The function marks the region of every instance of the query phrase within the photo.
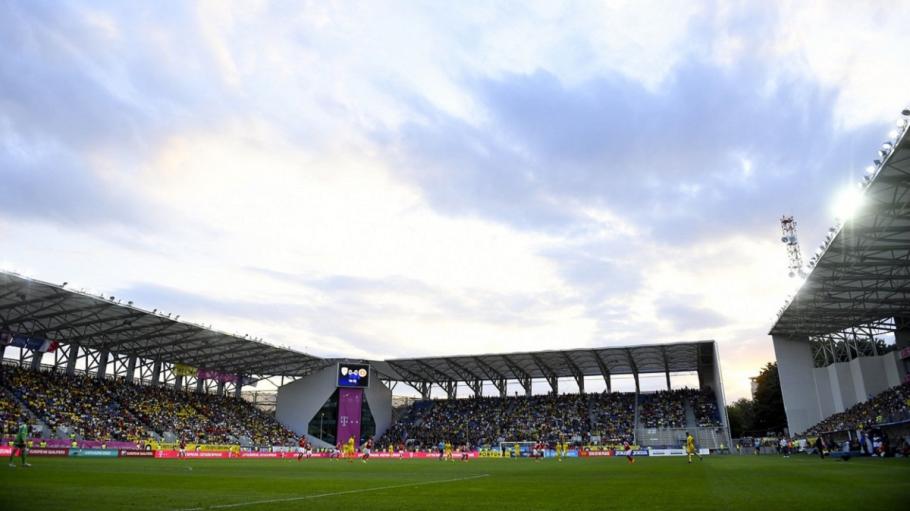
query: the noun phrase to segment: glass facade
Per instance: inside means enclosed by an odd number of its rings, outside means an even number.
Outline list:
[[[337,388],[319,410],[312,418],[308,426],[308,434],[332,445],[336,445],[338,406],[339,394]],[[360,443],[361,445],[370,437],[375,435],[376,428],[375,421],[369,407],[367,399],[366,392],[364,392],[361,411],[361,434]]]

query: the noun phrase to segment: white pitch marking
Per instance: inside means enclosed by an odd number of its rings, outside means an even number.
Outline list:
[[[215,505],[206,507],[186,508],[178,509],[174,511],[198,511],[206,509],[224,509],[265,504],[276,503],[289,502],[341,495],[360,493],[383,490],[401,488],[412,487],[435,484],[464,481],[487,477],[491,474],[486,473],[469,477],[430,481],[386,486],[342,491],[287,498],[255,501],[231,504]]]

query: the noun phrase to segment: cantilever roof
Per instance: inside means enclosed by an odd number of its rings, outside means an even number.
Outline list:
[[[693,342],[620,347],[612,347],[500,354],[468,355],[441,357],[394,359],[385,361],[390,378],[398,380],[434,382],[534,378],[550,378],[651,373],[695,371],[714,361],[714,341],[697,341]]]
[[[326,359],[181,321],[115,301],[103,296],[89,294],[14,274],[0,272],[0,330],[72,344],[77,343],[86,348],[172,363],[181,363],[225,372],[262,376],[303,376],[334,363],[337,359]],[[391,380],[434,383],[453,381],[578,377],[597,375],[694,371],[714,362],[713,340],[683,343],[516,353],[397,359],[371,362],[379,373]]]
[[[180,363],[231,373],[262,375],[303,375],[330,362],[314,356],[252,340],[243,336],[222,332],[191,323],[184,322],[95,295],[70,290],[62,286],[23,277],[15,274],[0,272],[0,328],[17,333],[69,343],[78,343],[84,347],[175,363]]]
[[[905,128],[894,148],[866,190],[864,206],[835,235],[805,282],[771,328],[770,334],[796,336],[829,334],[887,318],[910,318],[910,139]]]

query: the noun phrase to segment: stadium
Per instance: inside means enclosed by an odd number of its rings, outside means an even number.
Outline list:
[[[394,82],[394,61],[414,45],[365,37],[369,46],[395,48],[363,63],[347,55],[320,69],[333,77],[329,92],[300,79],[288,90],[245,74],[269,62],[277,82],[298,66],[312,65],[326,48],[286,56],[280,43],[250,54],[219,40],[222,29],[260,13],[249,8],[197,15],[218,22],[174,46],[165,20],[133,28],[168,50],[166,60],[207,47],[228,93],[182,90],[199,63],[179,67],[178,79],[161,80],[134,69],[110,73],[102,97],[117,97],[117,110],[141,103],[142,116],[117,124],[86,152],[119,197],[96,196],[85,180],[66,177],[76,150],[33,140],[19,113],[39,109],[41,91],[0,72],[0,192],[11,198],[0,209],[4,257],[39,271],[0,270],[0,456],[9,466],[0,471],[0,509],[262,510],[321,509],[704,509],[906,509],[910,487],[910,108],[898,109],[897,122],[858,182],[849,185],[850,210],[825,232],[802,233],[824,241],[804,261],[793,216],[781,218],[781,241],[789,258],[791,293],[767,322],[758,310],[738,310],[762,328],[761,346],[775,358],[753,379],[752,400],[742,397],[740,366],[762,363],[729,319],[697,306],[699,279],[672,279],[673,264],[712,267],[710,241],[723,235],[720,217],[763,210],[748,184],[734,190],[736,210],[711,211],[703,248],[690,260],[677,240],[695,234],[654,221],[644,231],[617,219],[586,188],[616,188],[664,216],[674,215],[668,192],[673,174],[612,177],[605,186],[592,174],[571,175],[575,159],[594,150],[554,110],[622,112],[624,107],[575,86],[586,79],[563,76],[557,88],[538,70],[502,91],[469,72],[476,97],[515,108],[533,128],[528,147],[510,147],[502,167],[517,166],[542,185],[545,221],[523,210],[517,221],[509,215],[536,192],[529,186],[485,204],[486,193],[506,185],[470,155],[495,153],[486,143],[507,136],[487,123],[502,111],[477,112],[438,77],[415,76],[414,81],[446,98],[446,108],[469,111],[454,122],[400,90],[391,104],[344,73],[349,68],[376,72],[380,83]],[[256,186],[258,165],[280,167],[277,189],[297,186],[281,159],[312,163],[338,147],[405,166],[412,152],[418,168],[452,160],[438,175],[455,173],[458,166],[483,168],[489,180],[460,189],[451,181],[435,189],[409,174],[438,205],[455,201],[469,223],[433,238],[438,217],[422,215],[412,187],[403,191],[374,176],[358,181],[346,173],[353,156],[330,161],[324,180],[356,185],[338,197],[268,195]],[[531,237],[558,260],[584,259],[591,245],[649,265],[638,279],[610,273],[618,298],[597,287],[597,301],[577,291],[601,275],[582,272],[543,289],[524,282],[539,266],[513,277],[508,266],[526,266],[523,243],[504,249],[496,243],[515,234],[495,227],[489,238],[460,237],[462,232],[487,230],[478,217],[514,225],[522,243]],[[0,10],[8,45],[27,54],[46,41],[77,41],[69,26],[90,26],[90,48],[120,47],[122,14],[68,11],[65,19],[12,4]],[[201,133],[220,123],[243,134],[211,149],[205,136],[177,141],[133,169],[131,159],[179,119],[272,93],[286,100],[267,116],[208,117],[191,125]],[[645,143],[657,166],[673,167],[688,157],[670,138],[698,147],[700,135],[686,133],[717,105],[695,101],[697,116],[674,128],[670,102],[655,102],[669,113],[656,130],[672,157]],[[323,232],[348,228],[333,200],[357,210],[381,242],[344,254],[320,252]],[[151,224],[183,175],[191,184],[176,223],[154,235],[92,214],[109,206],[129,217],[139,203],[136,224]],[[198,253],[201,262],[168,281],[204,291],[191,296],[153,285],[147,293],[118,278],[159,280],[168,271],[122,256],[137,251],[186,267],[182,253]],[[64,125],[71,142],[119,115],[86,95],[71,103],[81,122],[70,124],[46,110],[35,125]],[[749,144],[799,148],[800,160],[852,166],[836,149],[804,139],[779,141],[758,129]],[[405,238],[386,239],[385,204],[395,202],[433,229],[404,225]],[[731,238],[748,249],[719,249],[743,283],[763,269],[734,259],[765,245],[749,235]],[[777,293],[782,286],[743,287],[717,266],[714,287],[725,300],[741,305],[734,294]],[[337,271],[305,278],[276,268],[311,251]],[[61,77],[104,72],[74,45],[65,44]],[[280,134],[266,124],[312,109],[311,96],[331,112]],[[678,302],[641,301],[641,292],[654,279],[679,289]],[[217,153],[216,163],[228,170],[199,182],[189,155]],[[561,132],[548,132],[537,117],[535,86],[551,96],[575,91],[543,109]],[[580,166],[619,165],[627,150],[637,169],[642,155],[631,144]],[[443,262],[438,267],[401,256],[411,236]],[[810,194],[795,172],[773,176],[797,203]],[[207,203],[207,189],[240,180],[224,210]],[[306,30],[276,40],[313,38],[337,21],[323,11]],[[578,123],[611,133],[645,131],[629,112],[618,128],[589,120]],[[282,218],[308,200],[324,210],[312,222]],[[38,171],[39,145],[58,165],[34,185],[25,175]],[[550,183],[526,156],[532,153],[566,173]],[[199,317],[222,317],[228,329],[168,312],[183,304]],[[600,329],[592,336],[575,321],[580,302]],[[457,291],[428,284],[439,271],[456,275]],[[501,249],[504,261],[492,275],[466,257],[497,259]],[[598,221],[582,228],[559,219],[577,210]],[[171,95],[140,102],[143,80]],[[509,331],[543,332],[544,342],[516,342]],[[382,113],[379,123],[354,107],[360,96]],[[635,74],[596,82],[597,88],[628,87]],[[63,214],[54,209],[71,195],[88,204]],[[27,214],[32,210],[53,210],[53,230]],[[738,154],[736,180],[751,180],[751,164]],[[864,143],[868,133],[840,127],[851,146]],[[449,150],[430,135],[436,130],[465,144]],[[274,203],[269,225],[243,223]],[[349,27],[331,34],[329,49],[358,33]],[[387,252],[407,261],[384,278]],[[304,248],[288,249],[293,230],[306,231]],[[552,161],[530,147],[562,144]],[[348,113],[356,122],[317,141]],[[427,320],[434,335],[406,344]],[[574,67],[604,48],[593,45],[571,61]],[[176,167],[147,182],[148,165]],[[267,156],[230,151],[251,141]],[[228,242],[189,244],[200,232]],[[113,282],[117,293],[94,292],[94,282]],[[202,212],[214,207],[217,224],[202,226]],[[417,121],[402,121],[403,103],[418,111]],[[636,251],[654,236],[651,260]],[[296,303],[295,287],[319,290]],[[359,16],[381,26],[387,19],[375,12]],[[128,189],[146,190],[154,200],[140,201]],[[495,329],[477,328],[476,310]],[[357,125],[367,135],[347,137],[346,128]],[[470,44],[462,40],[448,55],[461,55]],[[398,314],[396,328],[375,319]],[[481,197],[468,207],[455,199],[463,196]],[[683,202],[686,222],[698,206]],[[238,334],[251,325],[269,334]],[[174,105],[198,92],[184,111]],[[331,250],[356,244],[345,237]],[[684,196],[702,186],[683,184]],[[647,86],[642,101],[656,101]],[[394,136],[382,131],[400,121]],[[68,281],[93,282],[90,290]],[[248,112],[269,110],[257,102]]]

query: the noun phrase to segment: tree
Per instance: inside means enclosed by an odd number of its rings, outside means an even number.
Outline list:
[[[757,387],[753,402],[754,418],[753,429],[763,432],[782,432],[786,426],[786,418],[780,386],[777,363],[767,363],[756,379]]]
[[[731,431],[732,438],[739,438],[750,433],[753,429],[755,417],[754,416],[754,405],[753,401],[742,398],[727,407],[727,414]]]

